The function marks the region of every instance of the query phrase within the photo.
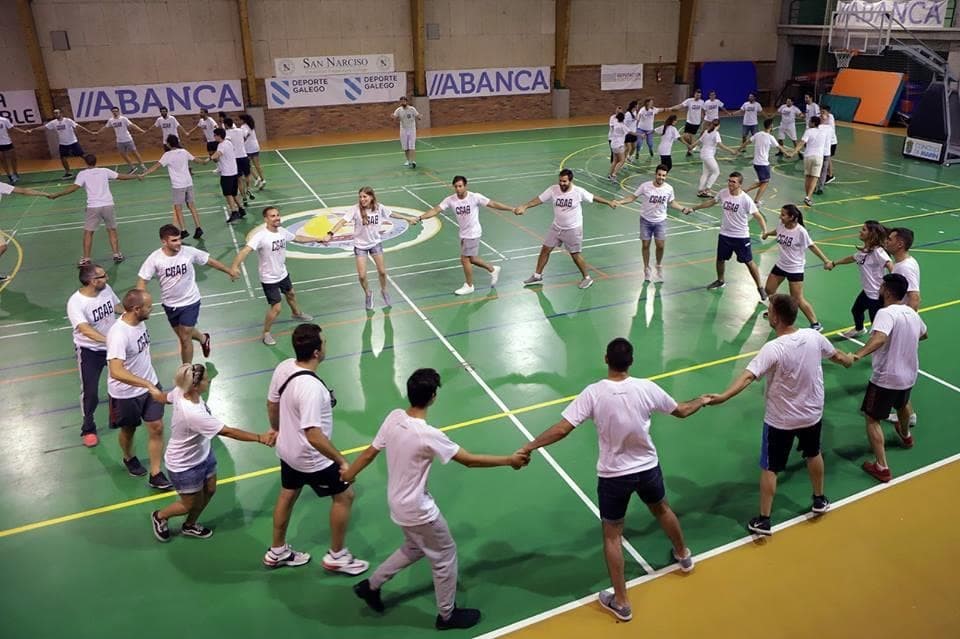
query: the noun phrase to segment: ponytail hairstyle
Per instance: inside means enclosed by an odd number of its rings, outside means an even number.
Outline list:
[[[177,368],[174,378],[174,384],[185,393],[189,392],[196,388],[206,376],[206,368],[201,364],[183,364]]]
[[[788,215],[791,219],[799,224],[799,225],[804,226],[804,220],[802,211],[795,205],[791,203],[783,206],[782,208]]]
[[[665,131],[668,126],[673,126],[676,121],[677,121],[678,117],[676,114],[670,114],[672,115],[668,116],[664,124],[664,129]]]
[[[633,100],[628,104],[627,109],[628,112],[635,113],[638,106],[638,102],[637,100]]]
[[[239,116],[239,118],[243,124],[246,124],[251,130],[255,130],[255,123],[253,118],[248,114],[244,113]]]
[[[358,194],[368,194],[371,198],[371,205],[370,212],[374,212],[378,209],[379,205],[374,189],[370,186],[364,186],[359,189]],[[358,198],[358,205],[364,225],[367,225],[368,216],[367,211],[359,201]]]
[[[867,228],[868,236],[864,242],[864,246],[858,249],[864,252],[869,252],[878,247],[883,246],[887,233],[887,229],[879,222],[875,220],[866,220],[863,225]]]

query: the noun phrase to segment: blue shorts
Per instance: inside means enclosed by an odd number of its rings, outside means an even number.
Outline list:
[[[616,522],[624,519],[631,497],[635,492],[646,505],[652,505],[663,501],[665,497],[665,489],[661,469],[659,465],[651,469],[632,474],[609,478],[605,477],[599,477],[597,490],[600,515],[603,521]]]
[[[217,461],[212,450],[204,461],[197,465],[184,471],[176,472],[168,469],[168,476],[176,492],[182,494],[191,494],[200,492],[205,484],[207,479],[216,475],[217,469]]]
[[[647,242],[653,238],[657,240],[665,240],[666,234],[666,220],[659,222],[651,222],[641,217],[640,220],[640,239]]]
[[[755,135],[757,131],[757,125],[742,125],[742,135],[745,137]]]
[[[59,145],[59,155],[61,158],[70,156],[81,157],[85,154],[78,141],[68,145]]]
[[[750,238],[733,238],[719,234],[717,248],[717,261],[727,261],[735,254],[738,262],[746,264],[753,261]]]
[[[201,301],[194,302],[196,303],[174,308],[163,304],[163,308],[169,323],[174,328],[180,326],[195,327],[198,323]]]
[[[771,178],[771,167],[768,165],[752,165],[755,171],[759,182],[764,183],[769,182]]]

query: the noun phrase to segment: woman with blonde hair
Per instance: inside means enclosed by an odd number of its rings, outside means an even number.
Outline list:
[[[373,294],[369,287],[367,277],[367,257],[373,260],[377,270],[384,306],[392,306],[387,286],[387,277],[382,245],[381,228],[392,215],[403,219],[410,223],[416,223],[417,218],[394,213],[378,202],[374,189],[368,185],[359,189],[358,200],[330,230],[321,242],[326,243],[333,239],[340,228],[349,223],[353,225],[353,249],[359,281],[365,296],[365,310],[373,311]]]
[[[214,532],[196,522],[216,491],[216,476],[217,462],[211,447],[211,439],[217,435],[248,442],[256,442],[272,447],[277,437],[275,431],[259,434],[227,426],[211,414],[201,395],[208,390],[210,381],[205,367],[199,364],[182,364],[174,376],[175,388],[167,394],[166,401],[174,406],[171,424],[171,434],[164,456],[164,461],[174,488],[180,499],[163,509],[151,513],[153,532],[158,541],[167,542],[171,537],[167,521],[172,517],[187,516],[181,529],[182,535],[204,539],[211,537]]]

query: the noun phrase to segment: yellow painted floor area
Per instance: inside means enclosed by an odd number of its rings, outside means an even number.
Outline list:
[[[960,566],[960,530],[956,527],[960,462],[955,462],[838,508],[820,519],[797,524],[760,542],[748,544],[700,562],[690,575],[673,572],[630,589],[633,621],[620,624],[594,601],[511,634],[511,639],[580,639],[596,637],[742,638],[751,635],[780,639],[819,637],[823,638],[902,639],[954,639],[960,636],[960,597],[955,570]]]

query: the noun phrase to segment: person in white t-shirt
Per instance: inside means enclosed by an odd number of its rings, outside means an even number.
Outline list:
[[[692,151],[691,146],[703,120],[704,102],[702,98],[702,91],[696,88],[693,97],[686,99],[679,104],[670,107],[666,110],[686,109],[686,115],[683,135],[682,139],[688,147],[687,157],[692,156]]]
[[[606,378],[586,387],[562,413],[562,419],[521,448],[519,452],[527,454],[565,438],[578,426],[590,419],[596,426],[599,444],[599,456],[597,465],[599,510],[604,538],[604,554],[614,590],[613,596],[605,591],[599,594],[599,603],[621,621],[630,621],[632,614],[626,594],[622,545],[624,521],[630,499],[635,493],[644,502],[672,543],[674,558],[685,573],[694,569],[693,555],[685,543],[679,520],[668,503],[657,451],[650,434],[652,413],[664,413],[680,418],[688,417],[706,404],[702,397],[679,403],[652,381],[630,376],[629,370],[634,360],[634,349],[629,341],[622,337],[613,339],[606,347],[605,361],[608,369]]]
[[[271,429],[277,432],[276,449],[280,462],[280,477],[281,487],[273,513],[272,544],[263,557],[263,566],[273,569],[285,566],[294,567],[305,565],[312,558],[309,554],[294,550],[286,541],[287,529],[294,506],[305,486],[309,486],[319,498],[331,497],[330,520],[331,544],[323,559],[323,565],[326,570],[357,576],[368,569],[369,563],[354,557],[344,543],[355,494],[350,485],[341,479],[341,473],[347,470],[348,464],[344,456],[333,444],[333,409],[337,403],[333,392],[315,372],[324,359],[326,343],[320,327],[314,324],[300,324],[293,330],[292,343],[295,357],[283,361],[276,368],[271,379],[267,397],[267,411]]]
[[[568,252],[581,274],[582,278],[578,286],[581,290],[589,288],[595,282],[587,272],[587,264],[582,255],[583,227],[582,202],[595,202],[616,208],[616,202],[601,197],[573,184],[574,178],[573,170],[563,168],[559,173],[558,184],[550,187],[542,193],[525,204],[514,209],[515,215],[523,215],[527,209],[549,201],[553,204],[554,219],[543,241],[534,273],[523,282],[524,286],[539,285],[543,283],[543,271],[553,250],[562,245]]]
[[[479,247],[481,242],[482,230],[479,217],[479,208],[483,207],[510,212],[515,208],[487,198],[483,194],[467,191],[467,180],[465,176],[457,175],[453,179],[454,194],[447,197],[440,203],[417,218],[417,222],[436,216],[445,210],[451,210],[456,216],[456,222],[459,228],[460,250],[460,259],[466,282],[458,289],[453,292],[457,295],[466,295],[474,292],[473,265],[477,266],[491,273],[491,287],[495,287],[498,281],[501,267],[491,265],[479,257]]]
[[[780,116],[780,123],[778,129],[778,143],[782,146],[787,138],[792,141],[794,149],[797,145],[796,117],[804,114],[793,102],[791,98],[786,98],[785,102],[777,110]],[[778,152],[777,157],[783,156],[783,152]]]
[[[31,131],[14,126],[11,120],[4,116],[0,115],[0,163],[2,163],[10,184],[15,185],[20,179],[18,172],[17,158],[15,149],[9,131],[15,131],[26,134]]]
[[[66,309],[72,332],[81,384],[81,409],[82,413],[81,438],[85,447],[95,447],[99,442],[95,420],[95,412],[99,403],[99,386],[101,375],[107,364],[106,349],[106,335],[115,322],[117,314],[123,312],[120,300],[108,283],[108,275],[100,265],[88,264],[79,268],[79,278],[81,286],[68,300]]]
[[[667,118],[664,124],[656,129],[656,133],[661,136],[658,146],[658,153],[660,157],[660,164],[666,166],[669,172],[673,166],[672,159],[672,148],[675,142],[680,139],[680,133],[675,124],[677,117],[675,114],[670,114]]]
[[[759,223],[762,235],[767,232],[766,220],[753,200],[742,188],[742,174],[733,171],[728,178],[728,186],[714,198],[691,208],[696,211],[720,203],[722,210],[722,217],[717,247],[716,266],[717,279],[707,286],[709,291],[725,287],[725,263],[736,254],[737,261],[745,265],[755,283],[762,303],[767,300],[767,294],[761,285],[758,267],[753,259],[749,227],[749,221],[751,217]]]
[[[281,215],[277,207],[266,207],[262,212],[264,225],[250,234],[245,245],[236,256],[230,268],[235,279],[240,275],[240,266],[250,253],[256,251],[259,259],[258,271],[262,289],[269,307],[264,320],[262,342],[270,347],[277,344],[271,333],[272,325],[280,313],[282,296],[286,298],[293,318],[302,322],[312,321],[312,316],[303,313],[298,303],[291,279],[286,267],[286,244],[291,241],[299,243],[320,243],[321,239],[312,236],[292,233],[281,226]]]
[[[244,113],[239,116],[241,123],[240,129],[243,134],[244,143],[244,147],[251,164],[251,173],[255,179],[254,188],[259,191],[264,189],[266,183],[260,161],[260,154],[261,148],[258,140],[255,121],[249,114]]]
[[[804,225],[803,214],[795,204],[787,204],[782,207],[779,215],[780,221],[777,227],[764,233],[761,238],[775,237],[779,247],[779,255],[766,281],[765,290],[768,296],[772,296],[786,278],[788,282],[789,293],[810,323],[810,328],[819,332],[824,330],[812,306],[803,294],[803,287],[807,248],[820,258],[826,270],[832,270],[834,264],[812,240]]]
[[[167,490],[172,485],[161,469],[163,450],[163,419],[165,396],[152,363],[150,347],[150,336],[145,323],[152,311],[152,296],[146,291],[132,289],[126,293],[122,301],[124,311],[119,319],[111,326],[106,335],[106,354],[109,375],[108,384],[110,428],[118,430],[118,440],[127,472],[134,477],[145,476],[147,472],[133,451],[133,440],[137,427],[142,423],[146,423],[148,434],[149,475],[148,486],[158,490]]]
[[[698,197],[709,198],[715,195],[711,190],[720,174],[720,169],[716,157],[718,147],[736,156],[737,150],[723,144],[719,128],[719,119],[707,123],[706,130],[694,144],[690,145],[688,155],[698,146],[700,146],[700,156],[702,163],[702,169],[697,192]]]
[[[756,189],[755,201],[758,207],[762,205],[762,197],[771,179],[771,171],[769,155],[771,149],[777,147],[779,156],[784,154],[791,155],[772,134],[773,118],[767,118],[764,122],[764,130],[744,139],[737,151],[742,152],[749,143],[754,145],[753,167],[757,176],[757,182],[744,190],[750,192]]]
[[[244,134],[241,128],[237,126],[232,118],[226,117],[224,123],[225,139],[231,142],[234,151],[238,177],[238,190],[242,207],[247,207],[248,200],[256,200],[255,196],[252,192],[251,171],[250,159],[246,149]]]
[[[179,138],[171,135],[167,139],[166,145],[169,150],[164,153],[156,164],[143,172],[144,178],[162,167],[166,167],[171,184],[171,189],[174,213],[173,224],[181,230],[181,238],[185,240],[189,235],[183,215],[183,206],[186,205],[190,210],[195,227],[194,239],[199,240],[204,234],[195,202],[193,178],[190,169],[190,162],[205,163],[210,162],[209,158],[196,158],[187,150],[182,148]]]
[[[227,426],[212,414],[201,394],[209,392],[210,378],[204,365],[182,364],[175,373],[173,390],[166,394],[166,402],[173,406],[169,438],[163,459],[173,487],[180,499],[150,514],[154,537],[161,542],[170,542],[169,518],[186,516],[180,532],[184,536],[206,539],[214,535],[212,530],[198,523],[198,519],[216,492],[217,480],[217,461],[210,442],[213,438],[219,436],[245,442],[255,442],[273,447],[277,433],[271,429],[262,434]]]
[[[742,142],[747,140],[752,136],[756,134],[760,116],[763,114],[762,105],[757,101],[755,93],[749,93],[747,101],[741,105],[739,112],[743,114],[742,125]]]
[[[834,179],[832,158],[836,152],[838,139],[836,133],[836,120],[829,105],[821,105],[821,128],[827,128],[829,132],[827,144],[824,149],[824,160],[818,180],[816,194],[822,194],[824,185],[832,183]]]
[[[778,336],[765,344],[736,380],[721,394],[707,395],[709,405],[716,406],[739,394],[757,379],[767,377],[760,457],[761,476],[759,515],[748,522],[747,529],[753,533],[766,536],[772,535],[771,524],[772,507],[777,485],[777,474],[784,471],[795,439],[806,463],[813,491],[811,511],[814,515],[825,514],[831,505],[824,493],[824,464],[821,448],[821,434],[824,405],[824,389],[822,359],[828,359],[849,369],[854,359],[836,348],[822,334],[810,329],[797,329],[794,325],[799,311],[796,302],[791,296],[776,294],[769,298],[768,323]]]
[[[166,146],[168,136],[173,135],[179,139],[181,130],[185,135],[187,131],[179,123],[175,116],[169,116],[167,107],[159,107],[160,116],[156,118],[152,128],[158,128],[161,133],[161,145]]]
[[[201,303],[200,291],[196,283],[194,265],[206,265],[227,274],[232,281],[236,279],[230,269],[204,251],[182,244],[181,231],[175,226],[168,224],[160,227],[159,232],[161,247],[148,256],[138,271],[137,289],[146,290],[148,282],[156,276],[161,289],[161,302],[169,323],[178,338],[180,354],[182,363],[192,363],[194,350],[193,341],[199,342],[205,358],[209,358],[211,350],[211,337],[197,328]]]
[[[648,149],[650,157],[654,157],[654,141],[655,115],[665,110],[654,106],[652,97],[644,100],[643,105],[638,111],[637,116],[637,125],[638,149],[643,143],[642,139],[645,139]]]
[[[703,110],[704,112],[704,118],[707,122],[720,119],[720,111],[722,111],[728,116],[733,114],[725,108],[725,104],[720,100],[719,100],[715,91],[712,90],[708,92],[708,98],[704,102]]]
[[[31,188],[19,187],[0,182],[0,200],[2,196],[14,194],[51,198],[51,195]],[[8,248],[8,239],[12,239],[15,230],[10,235],[0,230],[0,258],[4,255]],[[11,277],[4,273],[0,273],[0,283],[8,281]]]
[[[876,461],[862,463],[863,470],[884,484],[893,478],[886,458],[884,437],[880,424],[894,409],[899,417],[894,426],[904,448],[913,448],[914,438],[910,432],[909,420],[911,414],[910,395],[919,373],[919,342],[928,338],[927,327],[916,311],[901,302],[909,290],[907,278],[898,273],[884,275],[880,290],[883,306],[875,315],[869,341],[852,355],[855,361],[872,354],[872,372],[860,410],[865,416],[867,435]]]
[[[77,265],[82,266],[90,263],[94,233],[102,222],[106,228],[109,242],[113,251],[113,261],[118,264],[125,259],[120,249],[115,211],[115,203],[109,184],[109,180],[142,180],[142,175],[121,175],[111,169],[97,167],[97,157],[91,153],[84,156],[87,168],[78,172],[73,184],[59,192],[48,195],[51,200],[68,195],[82,188],[86,193],[86,205],[83,232],[82,248],[83,254]]]
[[[129,168],[128,173],[132,174],[136,173],[138,166],[141,171],[145,171],[146,167],[130,132],[131,128],[141,134],[146,132],[126,117],[121,115],[119,107],[111,107],[111,116],[100,129],[96,131],[94,135],[99,135],[106,130],[112,130],[115,134],[118,151]],[[132,162],[130,154],[136,158],[136,163]]]
[[[623,123],[626,131],[624,135],[624,147],[625,159],[632,161],[636,159],[637,145],[638,107],[638,102],[635,100],[628,103],[626,111],[624,113],[624,119]]]
[[[914,234],[911,229],[903,227],[896,227],[888,230],[885,248],[894,263],[893,272],[904,276],[907,281],[907,293],[901,302],[919,313],[921,300],[920,291],[920,267],[916,259],[908,253],[914,241]],[[914,427],[917,421],[917,417],[908,401],[909,426]],[[888,421],[897,422],[898,418],[896,412],[892,411],[888,417]]]
[[[881,223],[875,220],[864,221],[859,233],[859,238],[863,244],[854,254],[834,261],[835,266],[857,263],[861,282],[861,290],[854,302],[851,311],[854,321],[854,327],[842,333],[842,337],[855,338],[866,334],[864,313],[868,313],[871,323],[882,306],[880,290],[885,270],[893,273],[893,263],[883,247],[886,236],[886,229]]]
[[[628,145],[626,141],[627,137],[630,133],[628,126],[625,122],[626,116],[624,113],[618,113],[612,119],[613,123],[610,132],[611,163],[609,168],[608,179],[612,182],[617,183],[617,174],[626,162],[627,147]]]
[[[239,196],[240,177],[238,171],[236,151],[232,142],[228,140],[226,130],[218,127],[213,133],[218,146],[209,158],[217,163],[217,171],[220,176],[220,182],[221,192],[225,199],[229,213],[227,223],[231,224],[243,218],[246,214],[245,208],[240,205]]]
[[[426,557],[431,564],[438,611],[436,626],[438,630],[473,627],[480,620],[480,610],[456,608],[457,582],[457,549],[447,523],[427,488],[428,477],[435,458],[445,465],[453,460],[469,468],[512,466],[516,471],[530,463],[530,455],[518,452],[507,456],[496,456],[470,453],[427,422],[428,409],[435,402],[441,383],[440,375],[433,369],[418,369],[407,379],[406,386],[410,406],[406,410],[396,409],[388,414],[373,441],[340,476],[348,484],[384,450],[387,458],[387,498],[391,519],[403,531],[404,543],[366,579],[354,586],[354,592],[376,612],[383,612],[385,608],[381,596],[381,587],[402,570]]]
[[[830,133],[828,128],[820,126],[821,122],[819,115],[810,118],[808,126],[795,150],[804,160],[805,191],[804,204],[808,206],[813,206],[812,196],[817,186],[829,140]]]
[[[65,172],[63,178],[73,178],[68,160],[69,156],[82,157],[86,155],[78,141],[75,131],[79,129],[91,135],[93,132],[69,118],[64,117],[60,109],[53,109],[53,119],[45,124],[29,130],[30,133],[43,129],[55,131],[58,137],[59,153],[60,160]]]
[[[327,243],[335,238],[339,230],[348,224],[352,226],[352,236],[353,250],[359,281],[365,297],[364,309],[371,312],[374,308],[373,293],[368,284],[367,275],[367,258],[372,259],[376,267],[384,306],[391,307],[391,301],[387,285],[387,277],[381,233],[383,225],[390,224],[390,216],[396,216],[412,224],[416,223],[417,218],[393,212],[379,202],[373,187],[365,186],[358,190],[358,203],[347,210],[341,219],[337,221],[321,242]]]
[[[414,169],[416,168],[416,154],[415,150],[416,136],[416,122],[422,119],[422,116],[414,106],[408,104],[408,100],[406,96],[402,96],[399,101],[399,105],[392,114],[392,118],[399,121],[400,129],[400,143],[406,159],[404,165]]]
[[[820,108],[811,94],[804,94],[804,114],[806,126],[809,128],[812,124],[812,118],[820,116]]]
[[[615,146],[623,146],[622,141],[615,145],[614,140],[614,126],[619,121],[617,116],[623,113],[623,107],[619,105],[616,105],[614,114],[611,115],[608,122],[608,144],[611,150],[610,157],[610,162],[613,163],[614,159],[614,154],[613,150]]]
[[[200,118],[195,126],[186,133],[189,138],[199,128],[204,136],[208,157],[217,151],[218,143],[215,138],[214,133],[215,129],[220,127],[217,121],[212,118],[207,108],[200,108]]]
[[[676,201],[673,187],[665,182],[669,169],[664,164],[656,167],[654,180],[642,183],[633,194],[615,201],[617,205],[629,204],[640,198],[640,236],[642,244],[641,252],[644,266],[644,281],[663,282],[663,270],[662,263],[665,247],[668,206],[687,215],[693,210],[683,206]],[[650,263],[650,244],[652,239],[655,243],[656,271],[652,274]]]

